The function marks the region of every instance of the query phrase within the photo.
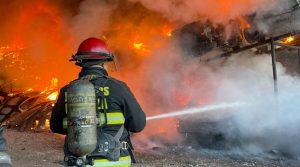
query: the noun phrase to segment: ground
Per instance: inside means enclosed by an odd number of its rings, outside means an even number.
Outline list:
[[[288,167],[295,167],[300,166],[300,162],[298,161],[279,157],[275,158],[274,157],[249,155],[243,156],[239,154],[230,153],[218,150],[214,150],[200,149],[196,150],[190,147],[176,146],[172,146],[164,148],[154,148],[145,153],[145,151],[136,153],[136,157],[139,163],[131,165],[134,167]],[[63,152],[62,153],[63,143],[63,136],[58,135],[46,132],[39,133],[27,132],[20,132],[13,130],[5,130],[4,134],[8,142],[9,148],[9,152],[11,156],[14,167],[51,167],[62,166]]]

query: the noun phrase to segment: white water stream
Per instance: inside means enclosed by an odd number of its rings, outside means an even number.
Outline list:
[[[168,113],[164,114],[160,114],[155,116],[151,116],[146,118],[147,121],[157,119],[159,119],[171,117],[176,117],[178,116],[192,114],[199,113],[211,110],[222,109],[235,108],[239,107],[244,106],[247,104],[243,102],[234,102],[232,103],[224,103],[209,105],[202,106],[185,109],[178,111]]]

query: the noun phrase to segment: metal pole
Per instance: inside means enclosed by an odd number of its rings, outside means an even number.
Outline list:
[[[298,62],[299,74],[300,72],[300,49],[298,49]]]
[[[274,92],[277,93],[278,91],[277,80],[277,76],[276,61],[275,47],[275,43],[273,38],[271,38],[271,48],[272,64],[273,74],[274,88]]]

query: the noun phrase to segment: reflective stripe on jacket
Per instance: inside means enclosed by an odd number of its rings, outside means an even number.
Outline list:
[[[85,167],[130,167],[131,165],[131,160],[130,156],[124,156],[126,157],[121,157],[120,156],[119,161],[110,161],[106,159],[98,159],[94,160],[94,165],[92,166],[88,165]]]
[[[100,125],[104,125],[105,123],[108,125],[113,125],[124,124],[125,120],[124,116],[122,112],[109,112],[111,113],[106,113],[107,117],[107,122],[106,122],[105,115],[104,113],[100,113],[100,118],[98,118],[99,124]],[[63,127],[66,129],[68,125],[68,121],[67,118],[64,118],[63,121]]]

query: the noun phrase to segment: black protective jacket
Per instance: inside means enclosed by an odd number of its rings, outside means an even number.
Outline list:
[[[107,72],[103,68],[97,67],[84,67],[79,74],[79,78],[86,77],[90,77],[95,78],[90,81],[97,87],[103,86],[109,87],[109,96],[106,97],[107,101],[107,112],[122,111],[125,118],[125,124],[124,122],[125,129],[120,140],[121,141],[126,141],[129,136],[129,132],[139,132],[144,129],[146,121],[145,115],[137,101],[126,84],[120,81],[110,77],[109,78]],[[57,101],[53,109],[50,121],[50,128],[54,133],[67,134],[67,129],[63,129],[63,119],[67,117],[65,110],[65,93],[68,86],[64,86],[61,90]],[[116,132],[120,129],[121,125],[106,125],[102,128],[104,132],[115,136]],[[128,152],[125,152],[125,155],[128,155]],[[124,152],[120,154],[124,155]],[[101,110],[97,112],[102,112]]]

